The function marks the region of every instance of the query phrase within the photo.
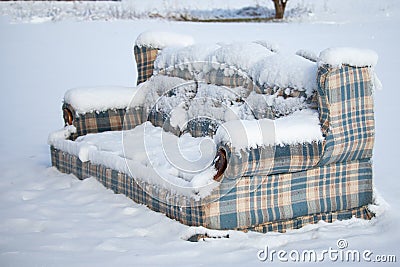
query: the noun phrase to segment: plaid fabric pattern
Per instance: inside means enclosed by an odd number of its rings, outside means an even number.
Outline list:
[[[63,108],[68,108],[72,113],[74,117],[73,124],[76,128],[77,132],[70,137],[74,141],[77,137],[91,133],[98,133],[108,131],[118,131],[123,129],[126,130],[131,129],[147,120],[143,111],[143,108],[139,107],[130,109],[127,112],[126,109],[120,109],[110,110],[98,112],[93,112],[82,114],[77,115],[75,112],[73,107],[68,103],[64,103]]]
[[[151,122],[154,126],[163,128],[165,132],[170,132],[178,136],[180,135],[180,131],[179,127],[173,127],[170,123],[170,114],[168,114],[164,112],[156,110],[156,108],[153,108],[149,113],[147,120]]]
[[[182,130],[178,127],[173,127],[170,122],[170,116],[166,113],[158,110],[158,112],[154,107],[149,113],[147,120],[151,122],[155,126],[163,128],[165,132],[170,132],[176,135],[176,136],[180,136],[186,133],[190,133],[194,137],[204,137],[206,136],[213,137],[216,132],[218,127],[222,122],[218,122],[214,120],[206,118],[196,118],[188,121],[187,125]]]
[[[285,232],[292,229],[298,229],[308,224],[315,224],[322,220],[329,223],[339,220],[351,219],[353,217],[369,220],[375,215],[368,209],[368,206],[361,206],[353,209],[335,212],[321,213],[299,217],[294,219],[276,222],[270,222],[251,227],[244,229],[239,228],[235,230],[247,230],[265,233],[270,232]]]
[[[238,180],[223,180],[216,193],[222,197],[217,201],[211,202],[206,210],[206,227],[220,229],[244,229],[272,222],[281,222],[315,214],[349,210],[364,206],[372,203],[372,168],[369,161],[356,161],[349,163],[338,163],[314,168],[300,172],[261,176],[243,177]],[[301,219],[298,219],[298,224],[302,223]],[[285,227],[289,227],[291,223],[289,222]],[[304,223],[309,223],[304,218]],[[297,224],[293,221],[293,227]]]
[[[153,185],[138,181],[128,175],[101,165],[96,165],[89,162],[82,163],[77,157],[51,147],[52,164],[62,172],[75,174],[80,180],[94,175],[104,186],[116,192],[124,194],[138,203],[147,205],[150,209],[160,212],[187,225],[221,229],[253,230],[261,232],[276,231],[283,232],[323,220],[329,222],[356,217],[369,219],[374,215],[366,208],[372,201],[372,166],[370,162],[374,141],[374,118],[371,75],[368,67],[358,68],[347,66],[335,68],[327,66],[320,66],[318,70],[318,106],[322,130],[326,141],[294,145],[261,147],[236,153],[227,145],[219,146],[227,152],[228,166],[221,184],[206,198],[198,201],[179,195],[171,195],[170,191]],[[78,131],[75,137],[89,133],[126,129],[130,129],[147,120],[177,135],[183,134],[171,126],[167,115],[155,110],[147,111],[142,108],[127,110],[109,110],[104,112],[76,115],[71,105],[63,104],[71,110],[74,117],[73,122]],[[143,46],[141,52],[135,48],[135,56],[138,62],[142,62],[141,79],[146,80],[153,72],[153,63],[158,51],[149,52]],[[185,130],[196,136],[212,135],[217,127],[212,121],[193,120],[189,122]],[[239,86],[235,83],[244,83],[245,79],[224,80],[226,76],[216,72],[212,77],[204,78],[215,84],[222,82],[226,86]]]
[[[257,81],[253,81],[252,77],[248,76],[246,72],[232,67],[226,66],[222,64],[210,62],[189,62],[191,63],[177,65],[162,69],[157,69],[153,72],[158,75],[163,75],[181,78],[185,80],[194,80],[203,82],[208,84],[212,84],[220,86],[225,86],[230,88],[241,87],[246,88],[250,91],[254,91],[257,93],[281,96],[285,98],[290,97],[301,97],[308,98],[305,92],[292,88],[282,88],[278,86],[272,86],[265,84],[261,84]],[[207,71],[203,71],[204,65],[208,65]],[[202,70],[202,72],[196,71],[197,70]],[[310,102],[311,100],[313,97],[310,97]],[[286,92],[290,89],[288,93]]]
[[[191,120],[187,123],[187,127],[183,130],[181,134],[189,133],[194,137],[203,137],[208,136],[212,138],[215,134],[217,130],[221,123],[211,119],[207,118],[198,118]]]
[[[144,204],[154,211],[160,212],[165,214],[169,217],[177,220],[184,224],[188,225],[199,226],[203,224],[204,218],[204,212],[200,202],[184,197],[171,197],[171,193],[168,191],[143,182],[139,183],[134,179],[128,175],[104,166],[93,164],[89,162],[82,163],[77,157],[67,153],[51,147],[52,164],[64,173],[72,173],[80,179],[84,179],[93,176],[105,186],[118,194],[123,194],[140,204]],[[160,202],[158,199],[165,200]]]
[[[135,128],[136,126],[141,124],[147,121],[147,112],[145,112],[145,108],[143,107],[135,107],[133,108],[129,108],[125,110],[124,109],[125,113],[123,119],[123,125],[122,130],[129,130]]]
[[[136,60],[138,77],[137,78],[137,84],[139,84],[145,81],[150,77],[153,75],[154,63],[158,53],[158,49],[142,46],[140,47],[136,45],[134,47],[134,55]]]
[[[302,171],[313,167],[317,165],[323,152],[324,145],[320,142],[313,142],[311,143],[298,144],[281,146],[269,146],[261,147],[245,150],[240,150],[240,152],[233,151],[229,145],[220,145],[218,149],[221,148],[225,150],[228,160],[228,166],[224,174],[225,179],[238,179],[243,176],[264,175]]]
[[[81,179],[94,176],[106,187],[111,189],[115,192],[124,194],[136,202],[147,205],[152,210],[164,213],[169,217],[187,225],[196,226],[203,226],[214,229],[227,229],[250,230],[263,232],[272,231],[284,231],[301,227],[307,224],[323,220],[330,222],[336,220],[346,219],[352,216],[368,219],[374,215],[365,206],[372,202],[372,173],[371,164],[367,161],[347,163],[341,163],[315,168],[302,172],[264,176],[243,177],[232,184],[232,180],[224,180],[219,188],[208,197],[199,202],[182,196],[171,197],[170,192],[146,183],[139,183],[128,175],[106,167],[88,162],[82,163],[77,157],[51,147],[52,164],[64,173],[72,173]]]
[[[288,98],[300,98],[305,99],[305,102],[312,108],[316,108],[316,92],[311,96],[306,95],[305,91],[301,91],[291,88],[283,88],[276,86],[261,85],[255,82],[245,73],[236,69],[227,67],[221,69],[220,65],[216,66],[212,69],[206,72],[199,73],[188,69],[188,66],[180,65],[173,68],[171,67],[157,71],[156,70],[157,75],[161,75],[177,77],[187,80],[195,80],[203,83],[229,87],[230,88],[242,87],[248,89],[248,94],[252,91],[261,94],[275,95],[279,97]],[[262,114],[256,114],[258,118],[262,118],[275,119],[284,115],[279,113],[274,107],[270,107]],[[191,63],[190,66],[197,65],[195,63]],[[258,107],[254,107],[255,112]],[[203,68],[197,67],[198,70]],[[204,63],[197,63],[198,64],[206,64]],[[207,64],[213,64],[208,62],[207,62]],[[230,73],[229,75],[225,73]]]
[[[106,131],[111,131],[130,130],[146,121],[150,121],[155,126],[162,127],[165,131],[170,132],[178,136],[182,135],[184,133],[189,133],[195,137],[209,136],[212,137],[215,133],[219,124],[214,121],[205,119],[196,119],[189,121],[186,128],[182,132],[179,128],[171,126],[169,115],[163,112],[152,109],[149,113],[142,107],[131,108],[127,110],[123,109],[109,110],[101,112],[93,112],[77,115],[71,105],[65,103],[62,108],[67,107],[74,115],[73,124],[76,128],[77,132],[71,135],[71,140],[75,140],[77,137],[92,133],[98,133]]]
[[[192,80],[199,81],[203,82],[207,84],[212,84],[220,86],[225,86],[230,88],[241,87],[249,89],[249,91],[255,91],[258,93],[262,93],[262,89],[258,87],[246,73],[235,68],[225,67],[220,64],[209,62],[197,62],[193,63],[190,63],[186,65],[182,64],[164,69],[156,70],[157,75],[162,75],[181,78],[185,80]],[[210,70],[206,72],[198,72],[190,69],[203,69],[203,66],[207,64],[210,66]],[[230,73],[229,76],[225,73]]]
[[[343,66],[340,68],[331,68],[327,66],[321,66],[318,72],[318,85],[319,103],[320,119],[323,132],[326,137],[326,141],[325,152],[321,160],[320,165],[328,164],[336,162],[342,162],[360,159],[371,158],[374,142],[374,112],[373,107],[372,84],[369,67],[358,68],[349,66]]]
[[[83,162],[79,160],[79,158],[68,153],[54,148],[55,147],[51,147],[51,156],[52,166],[54,166],[61,172],[66,173],[70,173],[74,174],[77,178],[82,179],[88,178],[89,168],[90,162]]]

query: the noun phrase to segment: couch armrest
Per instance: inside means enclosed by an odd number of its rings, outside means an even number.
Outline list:
[[[360,57],[364,54],[357,50],[358,54],[354,52],[353,55],[357,54],[358,66],[351,66],[351,56],[349,61],[331,63],[321,62],[318,71],[318,101],[321,125],[323,133],[326,137],[325,151],[319,165],[356,160],[369,159],[372,157],[372,152],[374,144],[375,129],[374,124],[374,103],[373,98],[374,76],[372,66],[376,63],[376,59],[368,65],[368,58],[364,63]],[[333,50],[335,58],[340,57],[341,53],[345,53],[349,50]],[[368,51],[367,58],[372,52]],[[325,57],[329,59],[326,54]]]
[[[154,62],[156,59],[159,49],[150,47],[134,45],[134,54],[137,66],[137,84],[144,82],[150,78],[153,74],[154,66]]]
[[[110,109],[98,112],[90,112],[81,114],[77,114],[72,106],[67,103],[63,103],[63,113],[68,115],[64,117],[65,126],[73,125],[76,129],[76,133],[71,134],[70,139],[73,140],[80,136],[93,133],[98,133],[108,131],[118,131],[131,129],[138,125],[142,124],[147,119],[146,114],[143,110],[143,107],[139,107],[128,109]]]
[[[225,179],[238,179],[244,176],[265,176],[273,174],[286,173],[290,173],[302,171],[309,169],[317,165],[323,152],[324,147],[323,142],[310,142],[312,143],[294,144],[282,146],[278,145],[272,145],[236,151],[231,146],[220,144],[218,148],[225,156],[227,165],[223,173]]]
[[[76,132],[69,137],[73,140],[80,136],[92,133],[97,133],[107,131],[116,131],[126,129],[131,129],[145,121],[143,107],[137,107],[127,108],[130,104],[131,99],[135,93],[136,88],[120,87],[98,87],[96,88],[77,88],[69,90],[65,93],[63,106],[62,107],[65,126],[72,125],[76,128]]]

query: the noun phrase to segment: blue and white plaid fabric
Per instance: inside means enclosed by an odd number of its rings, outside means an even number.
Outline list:
[[[373,202],[372,168],[370,160],[374,143],[374,118],[372,88],[372,79],[369,67],[359,68],[348,66],[337,68],[326,66],[320,66],[318,72],[318,88],[317,97],[322,131],[326,141],[286,146],[271,146],[241,151],[239,156],[229,146],[220,145],[227,152],[228,166],[221,184],[207,197],[199,201],[178,195],[171,197],[171,192],[153,185],[137,181],[128,175],[109,168],[89,162],[82,163],[77,157],[51,147],[52,164],[64,173],[72,173],[81,179],[91,176],[95,177],[108,188],[117,193],[125,194],[136,202],[147,205],[151,209],[160,212],[187,225],[200,226],[216,229],[228,229],[251,230],[263,232],[272,231],[285,231],[323,220],[328,222],[349,218],[353,216],[369,219],[374,215],[366,207]],[[65,104],[74,113],[74,124],[78,131],[77,136],[97,132],[113,130],[130,129],[147,120],[170,131],[176,131],[170,128],[168,117],[161,113],[145,111],[141,108],[126,111],[119,110],[84,114],[77,117],[72,108]],[[216,126],[208,122],[194,122],[185,129],[196,136],[213,134]],[[148,69],[143,68],[142,79],[147,79],[149,74]]]
[[[214,193],[222,197],[217,201],[211,202],[206,212],[206,227],[222,229],[245,228],[271,222],[283,221],[314,214],[349,210],[372,203],[372,168],[369,161],[355,161],[354,162],[333,164],[312,168],[302,172],[286,173],[265,176],[261,175],[243,177],[237,180],[224,180]]]
[[[72,125],[76,127],[77,132],[71,135],[71,139],[74,140],[78,137],[91,133],[98,133],[108,131],[130,130],[136,126],[141,124],[147,120],[146,114],[141,107],[132,108],[127,110],[123,109],[108,110],[99,112],[90,112],[83,114],[77,115],[73,107],[67,103],[63,103],[63,109],[66,108],[71,111],[71,113],[73,116],[73,120]]]
[[[136,202],[144,204],[154,211],[160,212],[184,224],[194,226],[202,226],[213,229],[232,229],[261,231],[259,232],[278,231],[283,232],[289,229],[296,229],[310,223],[316,223],[320,220],[331,222],[335,220],[349,219],[353,216],[366,219],[370,219],[373,215],[366,206],[372,202],[372,169],[369,161],[358,161],[350,163],[340,163],[314,168],[301,172],[261,176],[243,177],[237,180],[224,180],[218,188],[208,197],[199,201],[180,196],[171,197],[170,191],[142,182],[140,183],[128,175],[106,167],[88,162],[82,163],[77,157],[51,147],[52,164],[65,173],[72,173],[81,179],[94,176],[106,187],[111,189],[116,193],[124,194]]]
[[[309,169],[317,165],[323,153],[323,148],[324,146],[322,142],[313,142],[311,143],[297,144],[281,146],[280,145],[272,146],[268,146],[242,150],[239,152],[233,151],[229,145],[220,144],[219,149],[225,149],[228,161],[228,166],[224,174],[224,179],[237,179],[243,176],[266,175],[281,173],[296,172]]]
[[[338,162],[343,162],[362,159],[368,159],[372,157],[372,153],[375,133],[374,122],[373,98],[372,91],[373,86],[369,67],[358,68],[349,66],[343,66],[340,68],[331,68],[328,66],[321,66],[318,71],[318,86],[320,119],[323,132],[326,137],[325,151],[319,165],[323,165]]]

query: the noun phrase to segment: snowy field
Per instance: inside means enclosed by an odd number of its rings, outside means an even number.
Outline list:
[[[314,250],[337,249],[337,240],[346,239],[349,249],[373,252],[371,259],[378,255],[396,255],[398,263],[400,255],[399,205],[400,175],[396,168],[400,161],[398,134],[400,127],[398,116],[400,112],[397,76],[400,59],[398,49],[400,38],[400,3],[396,0],[291,0],[287,4],[311,11],[285,23],[211,24],[142,19],[128,20],[111,19],[87,20],[71,16],[55,21],[35,17],[34,12],[21,22],[8,15],[10,4],[1,3],[0,32],[0,115],[1,134],[0,143],[0,266],[196,266],[210,265],[223,266],[244,266],[280,264],[279,260],[260,262],[256,254],[267,246],[271,250]],[[193,35],[196,42],[212,41],[265,40],[279,44],[281,49],[292,52],[304,48],[318,53],[325,48],[335,46],[349,46],[374,49],[380,57],[375,69],[384,87],[375,93],[376,141],[373,160],[375,185],[380,196],[377,217],[368,222],[355,219],[331,224],[321,223],[283,234],[275,233],[262,234],[229,231],[229,239],[207,239],[203,242],[193,243],[182,240],[190,234],[204,229],[190,228],[152,211],[106,189],[93,178],[81,181],[70,175],[63,174],[51,167],[47,138],[49,133],[62,127],[61,101],[65,91],[70,88],[86,86],[136,86],[136,67],[132,53],[132,45],[139,34],[146,30],[164,30]],[[194,10],[210,10],[214,8],[243,8],[247,1],[227,1],[227,6],[219,6],[213,0],[208,0],[204,6],[196,6]],[[176,9],[180,1],[163,1],[163,12]],[[152,10],[151,5],[142,3],[137,8]],[[368,263],[372,266],[396,265],[388,263]],[[347,262],[333,262],[326,258],[324,264],[342,264]],[[304,262],[292,264],[296,266],[309,265]],[[259,1],[248,1],[251,6]],[[189,6],[189,1],[180,0]],[[26,8],[33,8],[28,2]]]

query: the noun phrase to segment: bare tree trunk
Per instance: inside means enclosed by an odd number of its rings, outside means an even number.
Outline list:
[[[275,10],[275,19],[283,19],[284,15],[285,8],[286,6],[287,0],[271,0],[274,2]]]

